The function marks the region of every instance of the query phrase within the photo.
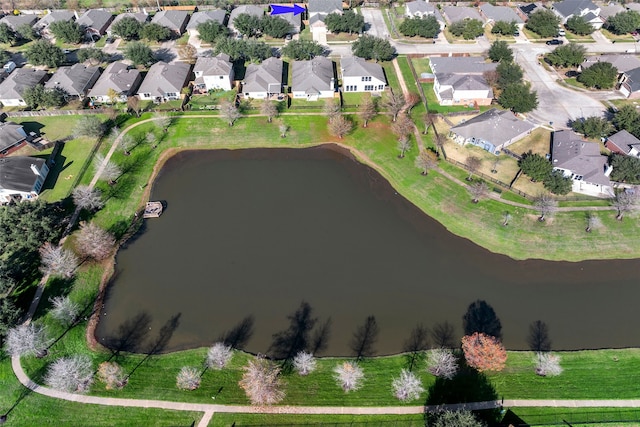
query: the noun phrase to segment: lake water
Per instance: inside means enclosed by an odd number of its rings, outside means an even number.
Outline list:
[[[182,152],[168,161],[153,185],[151,200],[166,200],[168,205],[161,218],[147,220],[145,228],[117,255],[117,265],[96,334],[104,344],[136,332],[152,341],[169,319],[177,317],[165,351],[210,345],[248,316],[255,318],[253,333],[244,349],[253,352],[268,352],[273,334],[287,328],[289,315],[305,300],[321,323],[330,317],[333,324],[325,355],[348,355],[352,334],[368,315],[375,315],[380,331],[375,347],[378,354],[398,353],[416,322],[429,327],[446,320],[454,325],[456,340],[462,336],[462,316],[471,302],[482,298],[492,305],[502,322],[504,342],[508,349],[527,349],[528,325],[539,318],[548,324],[554,350],[639,346],[637,306],[640,299],[640,260],[574,262],[517,261],[488,252],[465,239],[454,236],[399,195],[377,173],[334,148]]]

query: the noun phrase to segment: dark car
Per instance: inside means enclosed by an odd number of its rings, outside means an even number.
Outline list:
[[[520,36],[520,34],[518,30],[516,30],[513,34],[514,37],[516,37]]]
[[[558,39],[547,40],[546,43],[548,45],[562,45],[563,43],[563,41]]]

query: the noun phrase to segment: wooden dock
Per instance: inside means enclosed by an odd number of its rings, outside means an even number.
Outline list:
[[[163,211],[163,206],[161,202],[159,201],[151,201],[146,203],[145,209],[144,211],[143,218],[155,218],[160,217]]]

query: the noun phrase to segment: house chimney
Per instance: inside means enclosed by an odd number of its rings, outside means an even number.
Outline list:
[[[333,76],[330,81],[330,90],[335,91],[335,79]]]
[[[79,18],[79,16],[76,10],[74,10],[75,19],[78,20]]]
[[[37,165],[31,164],[30,167],[32,171],[35,175],[41,176],[40,172],[36,166]]]

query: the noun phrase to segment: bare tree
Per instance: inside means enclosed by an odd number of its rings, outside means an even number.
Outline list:
[[[401,112],[405,105],[405,99],[403,94],[399,93],[391,93],[387,100],[383,104],[386,109],[392,114],[392,121],[396,121],[399,113]]]
[[[405,136],[411,135],[414,131],[415,127],[409,116],[405,115],[401,115],[393,124],[392,122],[391,128],[394,133],[399,139]]]
[[[145,140],[151,145],[154,150],[157,146],[157,138],[154,132],[147,132],[145,136]]]
[[[109,233],[93,222],[87,224],[83,222],[75,238],[76,249],[83,255],[99,260],[107,258],[113,250],[115,245],[115,238]]]
[[[625,212],[629,212],[639,208],[639,204],[638,203],[639,199],[635,192],[624,190],[618,192],[612,200],[612,205],[617,209],[617,213],[616,220],[622,220]]]
[[[94,115],[85,115],[81,116],[73,130],[73,134],[77,137],[84,136],[94,138],[100,138],[103,134],[105,130],[104,126],[100,118]]]
[[[394,396],[401,401],[407,401],[419,399],[424,390],[421,380],[413,373],[403,368],[399,377],[392,380],[392,387],[394,391]]]
[[[66,327],[74,323],[77,319],[80,312],[80,307],[67,296],[58,296],[49,299],[52,305],[50,312],[51,316],[59,322],[65,327]]]
[[[443,153],[443,148],[447,140],[447,138],[443,135],[437,134],[434,139],[434,143],[439,153]]]
[[[531,350],[537,352],[545,352],[551,350],[551,340],[550,340],[548,327],[546,323],[540,320],[536,320],[530,324],[529,329],[529,335],[527,341]]]
[[[133,138],[129,133],[121,135],[119,144],[119,148],[122,150],[124,155],[129,156],[131,153],[131,149],[135,146],[135,142]]]
[[[594,229],[596,229],[602,227],[602,222],[600,218],[594,214],[592,213],[588,213],[587,216],[587,226],[585,230],[586,232],[590,232]]]
[[[431,336],[433,343],[436,347],[447,348],[453,348],[456,344],[454,341],[454,327],[448,321],[436,323],[432,328],[431,332]]]
[[[328,123],[329,131],[332,135],[338,137],[340,140],[352,130],[353,126],[352,122],[347,119],[341,115],[337,115],[330,118]]]
[[[503,221],[502,225],[504,226],[508,226],[509,222],[510,221],[512,217],[510,213],[507,211],[506,210],[503,214]]]
[[[190,44],[179,46],[178,50],[178,54],[181,60],[190,64],[195,64],[197,57],[197,50],[194,46]]]
[[[421,174],[425,176],[427,175],[429,170],[437,168],[437,154],[432,151],[427,149],[421,151],[415,159],[415,163],[416,167],[422,170]]]
[[[316,360],[312,354],[305,351],[301,351],[297,353],[293,360],[293,364],[294,368],[301,376],[305,376],[312,372],[316,369]]]
[[[406,95],[405,100],[405,109],[406,107],[408,113],[410,114],[413,107],[419,103],[421,99],[419,95],[415,93],[411,92]]]
[[[560,365],[560,356],[549,353],[537,353],[535,360],[535,371],[537,375],[550,377],[555,376],[559,376],[563,372],[563,368]]]
[[[5,346],[5,350],[12,356],[26,356],[30,355],[38,357],[44,357],[47,353],[47,348],[51,341],[48,337],[45,327],[32,323],[17,326],[9,330],[6,337]]]
[[[403,135],[405,136],[400,137],[397,144],[397,147],[400,152],[400,153],[397,158],[404,158],[407,151],[410,150],[412,145],[410,137],[407,135]]]
[[[465,163],[469,172],[469,176],[465,179],[470,182],[473,174],[477,171],[480,166],[482,162],[483,161],[479,158],[475,156],[468,156]]]
[[[333,101],[333,99],[327,99],[323,108],[323,112],[330,120],[340,115],[341,113],[341,109],[340,105]]]
[[[123,388],[128,383],[127,376],[122,367],[118,364],[114,362],[104,362],[99,365],[97,374],[100,381],[105,384],[105,388],[108,390],[118,390]]]
[[[195,390],[199,388],[201,380],[201,376],[198,368],[185,366],[181,368],[181,369],[176,378],[176,385],[179,389],[186,390]]]
[[[558,203],[549,195],[545,194],[541,194],[534,199],[534,203],[535,207],[539,210],[540,214],[539,221],[541,222],[545,221],[545,217],[551,214],[556,211]]]
[[[483,181],[475,182],[468,187],[468,191],[469,191],[472,197],[472,201],[474,204],[479,202],[480,199],[484,198],[488,194],[489,188],[487,184]]]
[[[417,361],[424,355],[424,351],[428,348],[428,339],[429,333],[428,329],[419,322],[412,330],[408,339],[404,342],[403,351],[408,354],[409,364],[409,371],[412,371]]]
[[[278,109],[276,105],[273,101],[267,100],[266,100],[262,103],[261,108],[261,114],[267,116],[268,122],[271,123],[274,117],[278,116]]]
[[[279,126],[279,130],[281,138],[285,138],[286,136],[287,131],[289,130],[289,126],[284,123],[281,123]]]
[[[447,348],[437,348],[428,352],[427,361],[428,371],[435,376],[447,379],[452,379],[458,372],[459,368],[457,359],[452,350]]]
[[[127,98],[127,105],[128,109],[136,114],[136,117],[140,117],[140,113],[141,109],[140,100],[137,96],[132,96]]]
[[[210,368],[214,368],[219,370],[224,368],[229,362],[233,356],[233,354],[231,346],[226,345],[222,342],[218,342],[209,348],[207,355],[206,362],[206,366]]]
[[[422,120],[424,127],[424,129],[423,134],[427,134],[428,132],[429,127],[433,126],[435,122],[435,115],[431,113],[426,113],[422,115]]]
[[[78,208],[93,211],[101,208],[105,205],[102,199],[100,189],[92,188],[86,185],[81,185],[73,189],[72,196],[74,203]]]
[[[377,114],[376,105],[371,97],[366,97],[363,102],[360,106],[359,110],[360,116],[363,121],[363,127],[367,127],[368,122],[374,118]]]
[[[94,158],[93,164],[97,173],[102,166],[103,168],[102,172],[99,178],[107,181],[111,185],[115,184],[116,180],[121,176],[122,172],[120,168],[114,161],[110,160],[107,161],[105,157],[101,153],[97,153]]]
[[[233,126],[234,122],[242,115],[239,110],[236,106],[234,102],[225,101],[220,104],[220,113],[225,119],[230,127]]]
[[[243,368],[245,372],[240,380],[239,385],[245,392],[250,401],[254,405],[272,405],[277,403],[284,399],[285,394],[282,389],[283,385],[280,376],[280,368],[263,358],[257,358],[252,360]]]
[[[154,119],[155,122],[159,128],[163,130],[163,132],[167,132],[169,127],[172,123],[172,118],[169,116],[165,114],[155,114]]]
[[[73,252],[60,246],[57,246],[47,242],[39,250],[41,258],[41,271],[46,275],[65,277],[72,277],[76,268],[79,264],[77,258]]]
[[[362,385],[362,381],[364,377],[364,371],[355,363],[347,361],[337,365],[334,369],[334,377],[338,383],[338,385],[346,392],[358,390]]]
[[[356,357],[357,362],[364,357],[369,357],[375,354],[374,345],[377,340],[379,330],[375,316],[368,316],[366,319],[364,324],[357,328],[351,340],[351,349]]]
[[[93,370],[91,361],[89,357],[85,355],[74,355],[74,356],[59,358],[49,366],[46,374],[44,380],[47,385],[55,389],[68,392],[77,392],[82,393],[88,391],[93,381]]]

